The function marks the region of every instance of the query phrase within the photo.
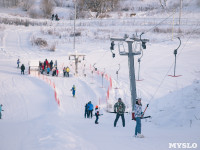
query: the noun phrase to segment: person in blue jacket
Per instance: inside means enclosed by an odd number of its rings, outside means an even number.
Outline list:
[[[1,111],[5,111],[1,109],[3,108],[2,107],[3,105],[1,103],[0,108],[0,120],[2,115],[1,112]]]
[[[47,70],[47,75],[49,75],[50,71],[50,67],[48,67]]]
[[[17,63],[18,67],[16,68],[19,68],[20,60],[18,58]]]
[[[92,117],[90,118],[92,118],[93,114],[93,105],[90,100],[88,103],[88,118]]]
[[[73,89],[71,89],[73,97],[75,97],[75,93],[76,89],[74,84],[72,88]]]

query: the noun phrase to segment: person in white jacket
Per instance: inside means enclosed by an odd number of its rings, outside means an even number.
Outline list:
[[[141,122],[142,112],[143,114],[142,109],[141,98],[138,98],[135,105],[134,109],[136,121],[135,133],[135,137],[143,138],[144,137],[141,133]]]

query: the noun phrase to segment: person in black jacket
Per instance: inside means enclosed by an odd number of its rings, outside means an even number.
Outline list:
[[[24,74],[25,67],[23,63],[21,66],[21,75],[23,73]]]
[[[84,113],[85,119],[87,117],[88,119],[88,103],[86,103],[85,108],[85,115]]]

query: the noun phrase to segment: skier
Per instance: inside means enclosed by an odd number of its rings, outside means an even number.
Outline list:
[[[95,115],[96,117],[95,124],[98,124],[99,114],[100,116],[99,111],[99,109],[97,105],[95,108]]]
[[[66,69],[67,77],[69,77],[69,74],[70,70],[68,66],[67,67]]]
[[[136,103],[134,109],[136,121],[135,133],[135,137],[141,138],[145,137],[141,134],[141,124],[142,110],[141,98],[138,98],[136,101]]]
[[[85,108],[85,115],[84,113],[85,119],[87,117],[88,119],[88,103],[86,103]]]
[[[66,72],[66,68],[64,66],[63,71],[63,77],[65,77]]]
[[[59,72],[56,66],[56,76],[58,76]]]
[[[20,60],[18,58],[17,63],[18,67],[16,68],[19,68]]]
[[[1,112],[1,111],[5,111],[1,109],[3,108],[2,107],[3,105],[1,103],[0,108],[0,120],[2,115]]]
[[[25,67],[23,63],[21,66],[21,75],[23,73],[24,74]]]
[[[117,113],[116,116],[116,118],[114,122],[114,127],[116,127],[117,122],[120,116],[121,116],[122,120],[123,127],[125,127],[125,121],[124,114],[126,106],[125,105],[122,101],[121,98],[118,98],[118,102],[116,104],[115,102],[114,108],[114,112]]]
[[[53,61],[51,59],[50,64],[50,69],[52,70],[53,65]]]
[[[52,76],[55,76],[56,74],[56,70],[55,66],[52,70]]]
[[[43,74],[45,69],[44,67],[44,64],[42,62],[42,66],[41,69],[42,67],[41,74]]]
[[[76,89],[75,90],[75,85],[73,85],[72,89],[71,89],[73,97],[75,97],[75,93]]]
[[[91,101],[89,101],[88,106],[88,118],[92,117],[91,118],[93,117],[93,103],[92,105]]]
[[[49,75],[50,71],[50,67],[48,67],[47,70],[47,75]]]

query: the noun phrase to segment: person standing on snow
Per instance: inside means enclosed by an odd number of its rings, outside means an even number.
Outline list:
[[[138,98],[136,101],[136,103],[134,109],[135,116],[136,120],[135,135],[135,137],[143,138],[144,137],[141,133],[141,118],[143,113],[142,110],[141,98]]]
[[[66,71],[65,66],[63,69],[63,77],[65,77]]]
[[[67,77],[69,77],[69,74],[70,70],[68,66],[67,67],[66,69]]]
[[[74,84],[72,88],[73,89],[71,89],[73,97],[75,97],[75,93],[76,89]]]
[[[85,119],[87,117],[88,119],[88,103],[86,103],[85,108],[85,115],[84,113]]]
[[[117,113],[116,116],[116,118],[114,122],[114,127],[116,127],[117,122],[120,116],[121,116],[122,120],[123,127],[125,127],[125,121],[124,114],[126,106],[125,105],[122,101],[121,98],[118,98],[118,102],[116,104],[115,102],[114,108],[114,112]]]
[[[50,68],[52,71],[53,65],[53,61],[51,59],[50,64]]]
[[[91,101],[89,101],[88,106],[88,118],[92,117],[91,118],[93,117],[93,103],[92,105]]]
[[[49,75],[50,71],[50,67],[48,65],[47,71],[47,75]]]
[[[1,103],[0,108],[0,120],[2,116],[1,111],[5,111],[1,109],[3,108],[2,107],[3,105]]]
[[[21,75],[23,73],[24,74],[25,67],[23,63],[21,66]]]
[[[95,115],[96,117],[95,124],[98,124],[99,114],[100,116],[99,111],[99,109],[97,105],[95,108]]]
[[[19,68],[20,60],[18,58],[17,63],[18,67],[16,68]]]

